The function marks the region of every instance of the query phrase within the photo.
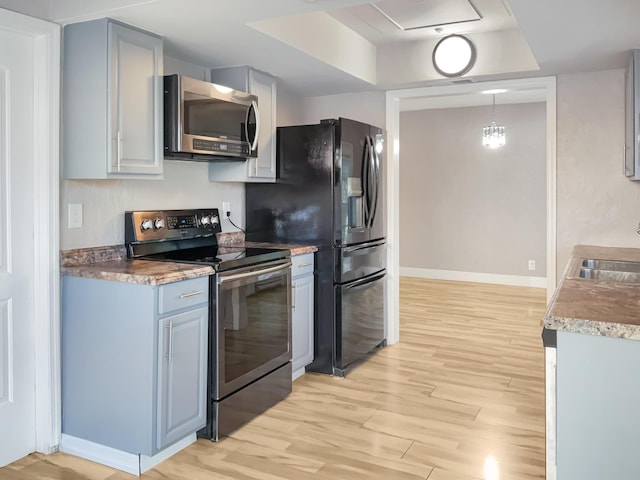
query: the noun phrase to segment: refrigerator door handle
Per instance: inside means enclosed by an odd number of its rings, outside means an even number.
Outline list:
[[[370,146],[369,150],[371,158],[371,168],[373,176],[373,180],[372,183],[374,187],[372,195],[372,204],[370,215],[370,221],[369,228],[373,227],[377,212],[379,189],[379,172],[378,157],[374,144],[373,137],[369,136]]]
[[[370,209],[371,207],[369,197],[369,193],[370,183],[369,185],[370,177],[370,160],[368,136],[365,139],[365,148],[363,157],[362,170],[363,199],[364,215],[364,224],[365,228],[369,229],[370,219]]]

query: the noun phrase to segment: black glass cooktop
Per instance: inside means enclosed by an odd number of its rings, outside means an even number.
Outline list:
[[[186,263],[200,263],[210,265],[214,267],[216,271],[222,271],[285,258],[290,255],[290,250],[247,247],[208,246],[202,247],[184,249],[142,256],[140,259]]]

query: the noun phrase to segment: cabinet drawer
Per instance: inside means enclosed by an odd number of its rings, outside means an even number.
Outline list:
[[[158,309],[158,313],[161,315],[172,311],[206,303],[208,299],[209,277],[199,277],[201,278],[191,279],[159,286]]]
[[[305,274],[313,273],[314,269],[314,253],[308,253],[291,257],[292,263],[292,277],[294,277]]]

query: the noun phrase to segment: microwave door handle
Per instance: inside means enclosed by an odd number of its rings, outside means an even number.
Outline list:
[[[249,140],[249,134],[248,129],[249,123],[249,119],[252,108],[256,118],[256,126],[255,133],[253,141],[250,145],[250,152],[253,152],[257,147],[260,129],[260,116],[258,106],[256,101],[252,100],[251,105],[247,112],[247,120],[245,126],[245,132],[248,142]]]

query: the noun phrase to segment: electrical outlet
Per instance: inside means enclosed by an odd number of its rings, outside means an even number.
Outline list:
[[[82,204],[68,204],[68,228],[81,228],[83,224],[83,208]]]
[[[222,204],[223,216],[225,217],[230,216],[231,211],[230,210],[230,202],[226,201],[223,201]]]
[[[530,271],[535,271],[536,269],[536,264],[535,260],[529,260],[528,263],[528,267]]]

